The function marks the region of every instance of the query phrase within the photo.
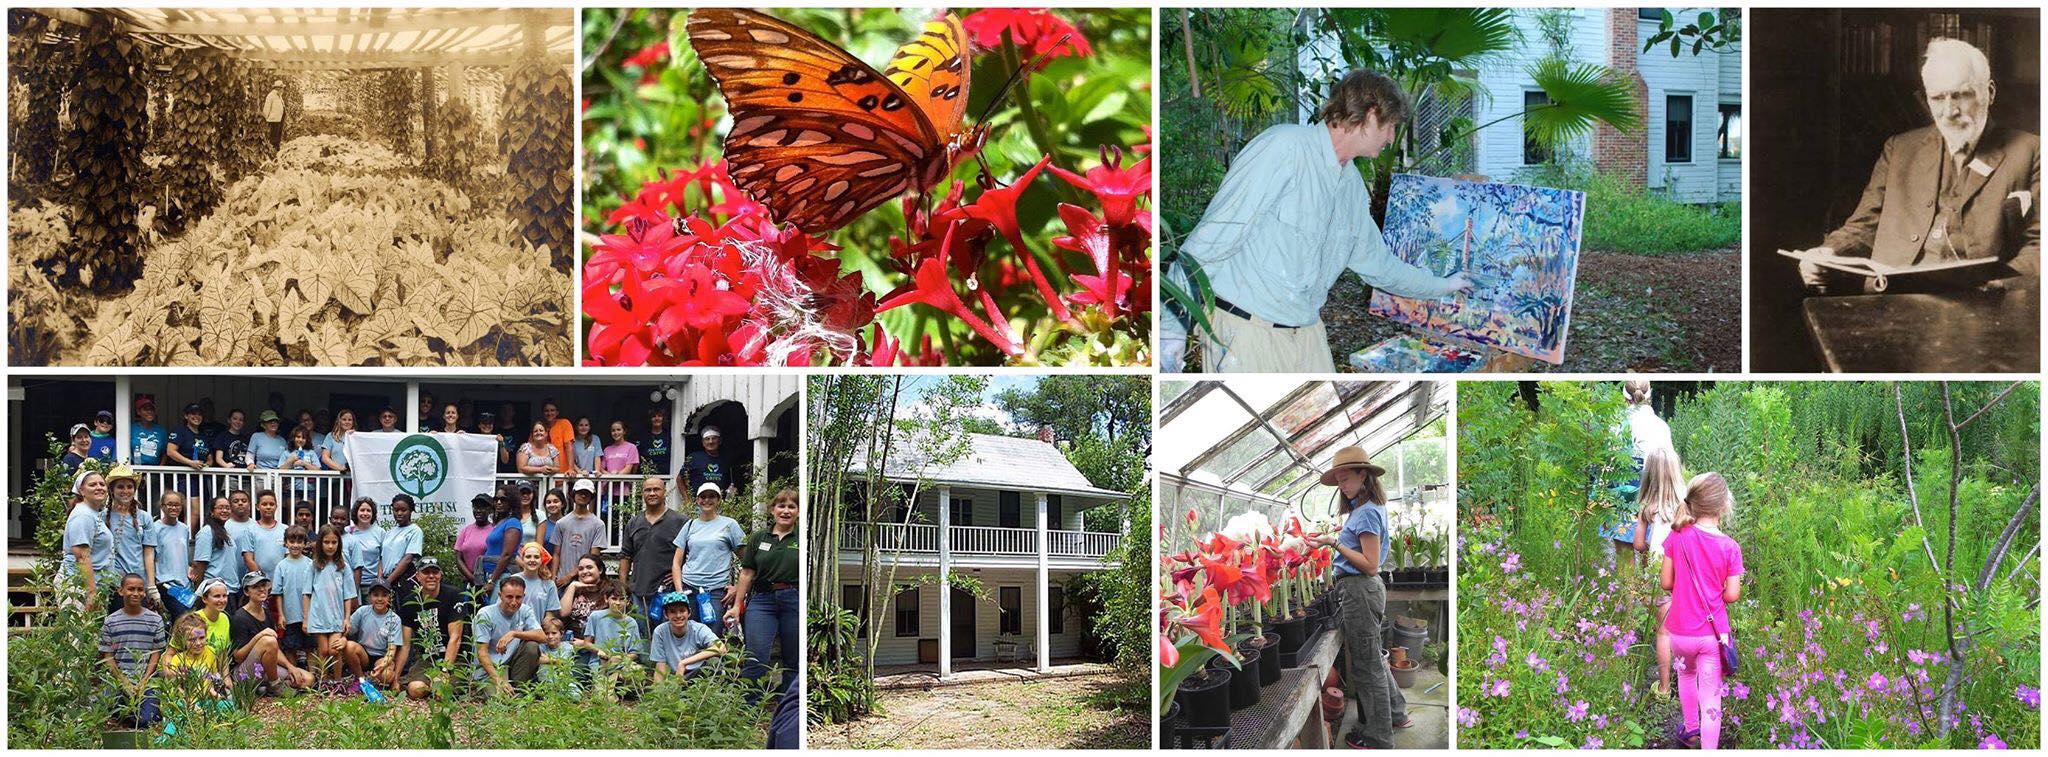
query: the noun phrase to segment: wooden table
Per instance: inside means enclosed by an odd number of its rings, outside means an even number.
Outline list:
[[[1968,373],[2032,373],[2039,369],[2039,285],[2029,285],[2000,290],[1975,290],[1946,293],[1909,293],[1807,298],[1802,305],[1805,323],[1829,371],[1867,373],[1945,372]]]
[[[1285,669],[1279,682],[1262,690],[1260,704],[1234,713],[1228,749],[1288,749],[1298,739],[1303,749],[1329,749],[1329,731],[1321,712],[1322,686],[1335,662],[1342,641],[1334,628],[1304,643],[1297,667]]]

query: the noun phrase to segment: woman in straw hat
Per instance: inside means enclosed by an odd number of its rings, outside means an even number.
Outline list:
[[[1358,702],[1361,712],[1355,728],[1344,737],[1352,748],[1393,749],[1392,730],[1413,725],[1405,711],[1405,699],[1394,683],[1382,655],[1382,627],[1386,611],[1386,590],[1378,572],[1388,556],[1389,537],[1385,493],[1379,479],[1385,469],[1372,463],[1361,448],[1354,446],[1340,449],[1321,478],[1322,485],[1338,487],[1343,525],[1336,534],[1315,537],[1317,543],[1334,547],[1344,559],[1334,561],[1334,597],[1344,650],[1343,677],[1346,693]]]

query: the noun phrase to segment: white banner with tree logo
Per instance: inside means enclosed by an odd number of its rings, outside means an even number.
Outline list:
[[[348,436],[347,451],[356,496],[368,496],[377,501],[381,517],[389,519],[389,505],[395,494],[409,494],[416,502],[416,517],[432,514],[453,516],[460,521],[469,510],[469,504],[476,494],[491,494],[495,485],[497,443],[494,437],[468,434],[356,432]]]

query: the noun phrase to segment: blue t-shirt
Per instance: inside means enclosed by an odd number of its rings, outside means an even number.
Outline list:
[[[214,578],[222,580],[231,592],[240,590],[240,578],[244,571],[240,545],[236,535],[237,531],[231,522],[223,529],[227,537],[216,542],[212,528],[203,526],[197,530],[193,548],[194,559],[207,561],[207,566],[202,578]]]
[[[367,530],[357,530],[357,526],[350,526],[348,532],[343,535],[343,549],[344,557],[359,585],[369,585],[377,579],[382,561],[381,555],[382,549],[383,529],[374,524]]]
[[[346,571],[339,564],[330,564],[325,567],[316,569],[313,576],[312,599],[309,610],[304,622],[306,633],[339,633],[347,610],[346,602],[358,596],[354,582],[350,580]]]
[[[168,444],[176,449],[181,456],[199,462],[203,465],[210,465],[210,459],[213,449],[210,440],[203,434],[198,433],[185,426],[177,426],[168,433]],[[166,461],[175,462],[166,456]]]
[[[282,614],[285,623],[303,623],[305,619],[305,608],[303,599],[312,593],[315,565],[309,557],[301,555],[297,558],[287,557],[279,561],[275,573],[271,576],[274,596],[278,597],[283,609]]]
[[[302,461],[305,469],[314,470],[322,470],[324,466],[320,460],[318,447],[309,447],[304,449],[290,450],[286,453],[286,459]],[[302,478],[297,481],[296,486],[304,487],[311,482],[306,479]]]
[[[496,640],[508,632],[538,630],[540,626],[536,615],[530,606],[523,604],[516,613],[506,614],[501,605],[493,603],[478,612],[473,623],[476,632],[472,643],[484,645],[488,655],[495,664],[503,665],[525,640],[514,638],[502,652],[496,650]]]
[[[101,513],[83,502],[74,505],[67,518],[62,545],[65,551],[59,565],[59,578],[68,578],[78,573],[75,556],[70,553],[74,547],[84,545],[90,549],[89,561],[94,574],[94,581],[102,591],[104,587],[118,585],[119,577],[106,575],[113,565],[114,539]]]
[[[671,623],[663,621],[651,632],[652,640],[650,655],[653,662],[667,664],[670,670],[695,670],[702,665],[702,661],[692,663],[685,667],[681,664],[682,660],[716,644],[719,638],[709,627],[694,620],[689,620],[686,633],[678,637]]]
[[[114,457],[115,443],[114,437],[110,434],[102,436],[96,433],[91,433],[88,457],[106,462],[112,462]]]
[[[694,588],[709,590],[729,587],[735,552],[745,543],[746,535],[734,519],[721,515],[708,522],[695,517],[686,522],[672,543],[677,549],[686,551],[683,566],[683,582]]]
[[[1379,564],[1385,566],[1390,550],[1390,543],[1385,512],[1383,504],[1366,502],[1356,506],[1347,517],[1338,535],[1338,544],[1356,550],[1360,548],[1362,534],[1376,534],[1379,538]],[[1345,575],[1357,575],[1361,573],[1346,559],[1337,559],[1332,562],[1336,572]]]
[[[289,526],[280,521],[268,529],[252,521],[243,528],[242,551],[251,555],[259,569],[267,576],[273,572],[277,564],[286,554],[284,538]]]
[[[608,608],[595,611],[589,615],[584,624],[584,633],[593,644],[611,654],[638,654],[642,648],[639,637],[637,620],[629,616],[614,616]],[[594,657],[589,662],[594,669],[600,662]]]
[[[339,435],[329,435],[323,444],[319,445],[336,464],[343,466],[347,465],[346,437]]]
[[[260,432],[252,435],[248,441],[249,451],[255,465],[260,469],[278,469],[290,444],[283,436]]]
[[[110,506],[105,518],[113,538],[114,554],[111,569],[115,579],[130,573],[146,576],[143,560],[143,547],[151,544],[155,523],[146,515],[139,512],[126,515],[112,512]]]
[[[393,527],[382,530],[379,554],[380,560],[377,570],[382,574],[388,574],[395,569],[404,556],[409,555],[419,556],[423,554],[423,531],[419,524],[413,523],[402,527]],[[392,576],[393,582],[401,582],[408,579],[410,575]]]
[[[529,575],[522,572],[519,576],[525,580],[526,593],[523,606],[530,609],[539,618],[551,611],[558,611],[560,607],[559,589],[554,582],[536,575]]]
[[[390,649],[404,646],[401,618],[396,609],[389,609],[380,614],[366,604],[358,607],[350,617],[350,638],[363,646],[366,653],[373,657],[385,655]]]
[[[486,536],[485,549],[479,560],[479,569],[481,576],[489,578],[496,569],[499,559],[504,553],[507,538],[512,538],[511,533],[520,531],[519,521],[515,518],[508,518],[494,526]]]
[[[168,433],[161,424],[138,424],[131,428],[131,461],[139,465],[157,465],[165,462],[164,454]]]
[[[160,583],[170,583],[190,588],[188,573],[191,561],[192,532],[189,524],[182,521],[175,524],[166,524],[159,521],[152,526],[150,542],[155,547],[156,577]]]

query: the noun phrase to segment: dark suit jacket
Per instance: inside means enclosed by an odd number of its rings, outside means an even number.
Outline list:
[[[2040,192],[2039,138],[2035,135],[1990,124],[1980,139],[1973,160],[1991,168],[1988,175],[1965,166],[1961,228],[1954,233],[1956,243],[1972,257],[1996,257],[2005,263],[1996,273],[1979,274],[1986,278],[2019,275],[2038,276]],[[1915,261],[1933,224],[1940,162],[1948,158],[1939,130],[1930,126],[1894,136],[1885,144],[1854,214],[1824,242],[1842,255],[1869,256],[1882,263],[1904,266]],[[2024,212],[2014,192],[2026,192],[2032,198]]]

